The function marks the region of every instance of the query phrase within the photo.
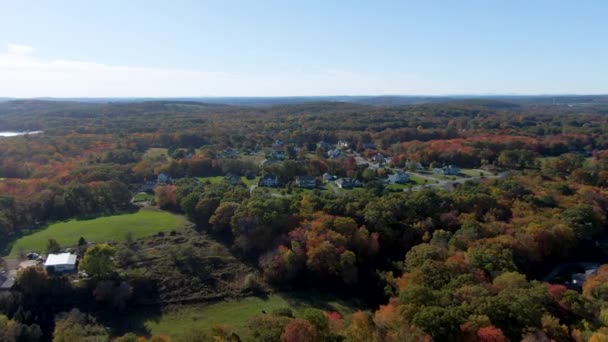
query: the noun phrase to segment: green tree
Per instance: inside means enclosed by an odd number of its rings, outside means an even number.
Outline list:
[[[61,249],[61,247],[57,240],[53,238],[49,238],[47,242],[47,253],[51,254],[58,253]]]
[[[36,298],[44,295],[48,293],[50,286],[50,281],[48,275],[44,269],[40,267],[31,266],[21,270],[18,274],[16,280],[15,287],[22,292],[25,296]]]
[[[77,309],[73,309],[72,311],[58,315],[53,336],[53,342],[62,342],[85,341],[100,342],[109,340],[109,335],[103,326],[99,325],[92,316],[82,313]]]
[[[89,275],[95,278],[104,279],[111,277],[115,271],[115,267],[113,258],[116,253],[115,249],[107,244],[99,244],[88,248],[80,264],[80,268],[86,272]]]

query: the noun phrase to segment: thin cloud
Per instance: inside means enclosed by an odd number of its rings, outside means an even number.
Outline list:
[[[226,96],[295,96],[318,95],[407,93],[416,90],[403,87],[403,84],[420,84],[410,77],[398,76],[388,78],[372,74],[359,74],[344,70],[323,69],[268,73],[233,73],[163,68],[146,68],[130,66],[123,66],[64,59],[52,60],[40,58],[31,54],[35,49],[24,45],[10,44],[5,53],[0,53],[0,96],[20,97],[147,97]]]
[[[30,54],[34,52],[34,48],[30,46],[26,45],[9,43],[7,47],[7,50],[8,54],[15,55],[26,55]]]

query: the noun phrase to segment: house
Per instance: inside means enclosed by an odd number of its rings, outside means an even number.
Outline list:
[[[380,152],[372,157],[372,161],[376,162],[380,162],[381,163],[385,162],[386,157],[382,154]]]
[[[231,148],[226,148],[225,150],[218,154],[217,158],[233,158],[238,156],[239,154],[239,152],[238,151]]]
[[[387,183],[392,184],[406,184],[409,180],[410,177],[408,173],[404,172],[398,172],[396,173],[388,176],[387,181]]]
[[[315,177],[307,176],[297,176],[295,180],[296,186],[300,188],[315,188],[317,185],[317,181]]]
[[[339,158],[342,154],[341,150],[337,149],[332,149],[327,152],[327,154],[329,159],[335,159]]]
[[[49,254],[45,262],[44,267],[47,271],[52,272],[67,272],[74,271],[76,268],[77,256],[73,254],[69,253],[62,253],[58,254]]]
[[[376,149],[376,145],[372,143],[363,143],[362,145],[363,149],[367,149],[374,150]]]
[[[283,152],[285,148],[285,146],[284,142],[280,140],[276,140],[272,146],[273,151],[279,152],[279,151]]]
[[[593,275],[597,274],[598,268],[599,270],[599,265],[595,265],[591,264],[590,265],[586,265],[585,268],[584,273],[576,273],[571,275],[573,287],[578,287],[582,288],[582,287],[588,278]]]
[[[344,189],[351,189],[355,187],[356,186],[356,182],[353,179],[349,178],[342,178],[337,180],[336,179],[335,183],[339,188]]]
[[[17,272],[16,270],[12,270],[7,272],[6,271],[0,272],[0,291],[7,291],[11,290],[15,282]]]
[[[241,180],[241,177],[238,175],[232,173],[228,173],[225,177],[225,180],[229,182],[229,184],[234,185],[232,186],[240,184]]]
[[[421,163],[417,162],[418,161],[407,160],[405,164],[405,168],[406,168],[409,170],[423,171],[424,169],[424,168]]]
[[[432,172],[436,174],[449,175],[456,175],[460,174],[461,170],[461,169],[457,167],[452,165],[449,165],[442,168],[433,168]]]
[[[278,160],[284,160],[285,158],[285,153],[286,152],[282,151],[273,150],[271,156],[273,159]]]
[[[322,176],[323,181],[325,182],[329,182],[335,180],[337,177],[328,173],[324,173]]]
[[[263,187],[274,187],[278,186],[279,182],[278,177],[273,175],[267,174],[260,178],[259,183],[258,181],[258,186]]]
[[[317,148],[324,150],[328,150],[332,148],[333,147],[330,143],[323,141],[319,141],[317,144]]]
[[[349,143],[348,142],[343,140],[339,140],[337,144],[337,147],[340,148],[347,148],[349,147]]]
[[[168,175],[164,173],[160,173],[157,177],[157,184],[167,184],[172,182],[172,179]]]
[[[149,193],[152,193],[156,187],[156,182],[152,181],[146,181],[142,187],[141,191]]]

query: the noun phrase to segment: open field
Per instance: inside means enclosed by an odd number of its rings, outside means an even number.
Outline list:
[[[340,301],[324,298],[311,300],[307,298],[315,298],[315,295],[301,296],[308,299],[301,299],[297,296],[282,294],[274,294],[263,298],[259,297],[248,297],[240,299],[228,300],[206,305],[190,305],[178,306],[166,310],[160,314],[146,315],[145,313],[129,315],[126,319],[128,324],[138,325],[151,335],[166,334],[179,341],[180,334],[195,327],[205,329],[211,328],[213,325],[229,323],[241,337],[245,337],[247,322],[252,318],[265,312],[270,313],[276,309],[287,308],[291,309],[296,317],[305,309],[312,307],[327,311],[337,311],[344,315],[348,315],[354,311],[353,307]]]
[[[186,219],[180,216],[150,208],[146,208],[134,213],[102,217],[89,220],[73,220],[52,224],[44,229],[20,238],[13,243],[9,255],[15,257],[21,249],[25,251],[44,251],[49,237],[57,240],[61,246],[76,246],[79,238],[83,237],[88,241],[118,241],[123,240],[129,231],[136,238],[151,235],[161,231],[168,231],[181,228],[186,223]]]

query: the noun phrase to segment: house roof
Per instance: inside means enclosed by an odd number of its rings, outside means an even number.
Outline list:
[[[69,253],[62,253],[58,254],[49,254],[46,261],[44,265],[45,267],[49,266],[64,265],[68,264],[75,265],[77,257],[76,255]]]

